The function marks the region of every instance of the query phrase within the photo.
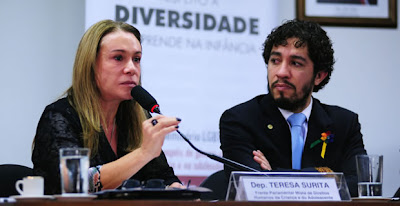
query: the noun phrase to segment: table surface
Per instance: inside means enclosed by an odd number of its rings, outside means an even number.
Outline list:
[[[67,206],[71,205],[76,206],[104,206],[108,205],[117,206],[126,206],[130,205],[141,206],[207,206],[266,206],[264,205],[273,206],[392,206],[390,205],[400,206],[400,201],[381,201],[365,200],[361,201],[339,202],[244,202],[222,201],[215,202],[199,201],[183,201],[161,200],[25,200],[21,201],[18,201],[14,203],[6,203],[3,205],[28,206],[34,206],[38,205],[51,206]]]

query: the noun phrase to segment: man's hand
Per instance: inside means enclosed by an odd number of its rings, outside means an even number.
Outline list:
[[[272,170],[272,169],[268,161],[264,155],[260,150],[255,150],[257,151],[253,151],[253,155],[254,155],[253,159],[258,163],[259,163],[262,169],[265,170]]]

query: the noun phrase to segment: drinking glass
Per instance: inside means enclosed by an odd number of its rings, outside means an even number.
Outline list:
[[[383,171],[383,155],[357,155],[356,158],[357,167],[358,183],[358,191],[359,197],[382,197],[382,193]]]
[[[60,151],[60,171],[62,195],[66,195],[70,194],[77,195],[88,195],[88,185],[89,187],[88,179],[89,157],[90,152],[88,148],[61,148]]]

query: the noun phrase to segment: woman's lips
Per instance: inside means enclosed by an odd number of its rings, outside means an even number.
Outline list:
[[[121,85],[125,85],[133,88],[134,87],[138,85],[133,81],[126,81],[121,83],[123,84]]]

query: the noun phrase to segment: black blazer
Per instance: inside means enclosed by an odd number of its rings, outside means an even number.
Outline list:
[[[258,96],[246,102],[225,111],[221,117],[220,122],[220,135],[221,147],[224,157],[238,162],[261,171],[260,165],[254,161],[252,151],[257,149],[262,151],[268,160],[273,170],[291,169],[292,165],[291,160],[291,138],[290,129],[287,122],[278,109],[270,94]],[[352,196],[357,196],[357,175],[356,170],[355,155],[360,154],[366,154],[360,130],[360,124],[358,120],[358,115],[344,108],[322,104],[317,99],[313,99],[313,104],[311,114],[308,123],[308,131],[303,153],[302,158],[302,168],[319,167],[328,167],[334,171],[344,173]],[[334,135],[334,141],[328,144],[326,149],[325,158],[321,157],[322,142],[311,149],[310,144],[321,138],[321,133],[329,131]],[[225,167],[226,174],[230,176],[231,168]]]

